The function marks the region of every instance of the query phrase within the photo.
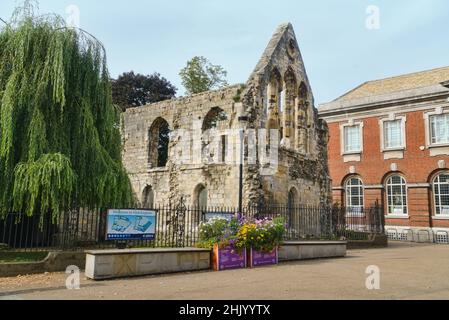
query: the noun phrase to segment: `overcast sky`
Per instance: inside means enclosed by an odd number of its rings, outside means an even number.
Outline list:
[[[190,58],[196,55],[203,55],[213,63],[222,65],[228,72],[228,79],[230,84],[246,82],[277,26],[284,22],[291,22],[294,26],[317,104],[332,100],[365,81],[449,65],[449,0],[316,0],[312,1],[294,0],[145,0],[70,0],[40,0],[40,13],[55,12],[67,17],[66,9],[70,5],[76,5],[80,12],[80,26],[100,39],[106,47],[111,75],[115,77],[122,72],[132,70],[145,74],[159,72],[179,88],[178,95],[184,94],[178,73]],[[367,29],[366,20],[373,15],[367,13],[367,8],[372,5],[379,7],[380,29]],[[23,1],[9,0],[0,0],[0,18],[9,19],[14,7]]]

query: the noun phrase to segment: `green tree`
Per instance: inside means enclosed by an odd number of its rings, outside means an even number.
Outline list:
[[[170,99],[175,97],[177,89],[166,79],[157,73],[150,75],[135,74],[132,70],[131,72],[125,72],[116,79],[112,79],[112,88],[113,102],[119,106],[123,112],[126,108],[142,106],[147,104]]]
[[[183,85],[186,89],[189,95],[203,92],[217,88],[221,88],[228,85],[226,80],[227,72],[220,66],[211,64],[205,57],[197,56],[187,62],[187,66],[180,71],[180,75]]]
[[[28,0],[23,8],[16,10],[10,23],[0,28],[0,213],[21,212],[31,215],[40,215],[41,220],[49,213],[54,219],[63,211],[78,207],[126,207],[134,203],[129,179],[121,161],[121,144],[119,120],[119,113],[112,103],[111,85],[103,46],[94,37],[83,31],[67,28],[63,18],[52,15],[36,16]]]

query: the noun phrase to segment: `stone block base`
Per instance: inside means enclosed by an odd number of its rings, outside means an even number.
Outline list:
[[[291,261],[313,259],[328,258],[345,257],[347,250],[347,242],[341,241],[302,241],[298,242],[286,242],[280,247],[279,252],[279,261]]]
[[[191,271],[208,270],[211,264],[210,250],[193,248],[185,248],[181,249],[140,249],[120,250],[86,251],[86,268],[85,273],[88,278],[96,280],[149,275]]]

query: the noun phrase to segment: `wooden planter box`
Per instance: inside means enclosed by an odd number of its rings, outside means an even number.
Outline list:
[[[218,271],[246,268],[247,266],[247,254],[245,249],[240,255],[236,252],[230,247],[226,247],[222,248],[217,244],[215,244],[212,255],[212,262],[213,270]]]
[[[248,266],[251,268],[262,266],[271,265],[277,265],[279,261],[278,248],[275,248],[273,251],[268,253],[264,252],[258,252],[252,249],[249,250],[248,259]]]

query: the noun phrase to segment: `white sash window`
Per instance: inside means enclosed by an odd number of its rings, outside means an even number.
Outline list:
[[[399,148],[403,147],[402,124],[402,120],[396,120],[392,121],[385,121],[384,124],[384,147],[387,149],[392,149]]]
[[[430,117],[431,141],[432,144],[445,144],[449,143],[449,114],[444,114],[440,115],[435,115]]]
[[[360,125],[356,125],[352,126],[348,126],[344,127],[344,151],[347,153],[356,152],[360,152],[361,150],[361,129]]]

